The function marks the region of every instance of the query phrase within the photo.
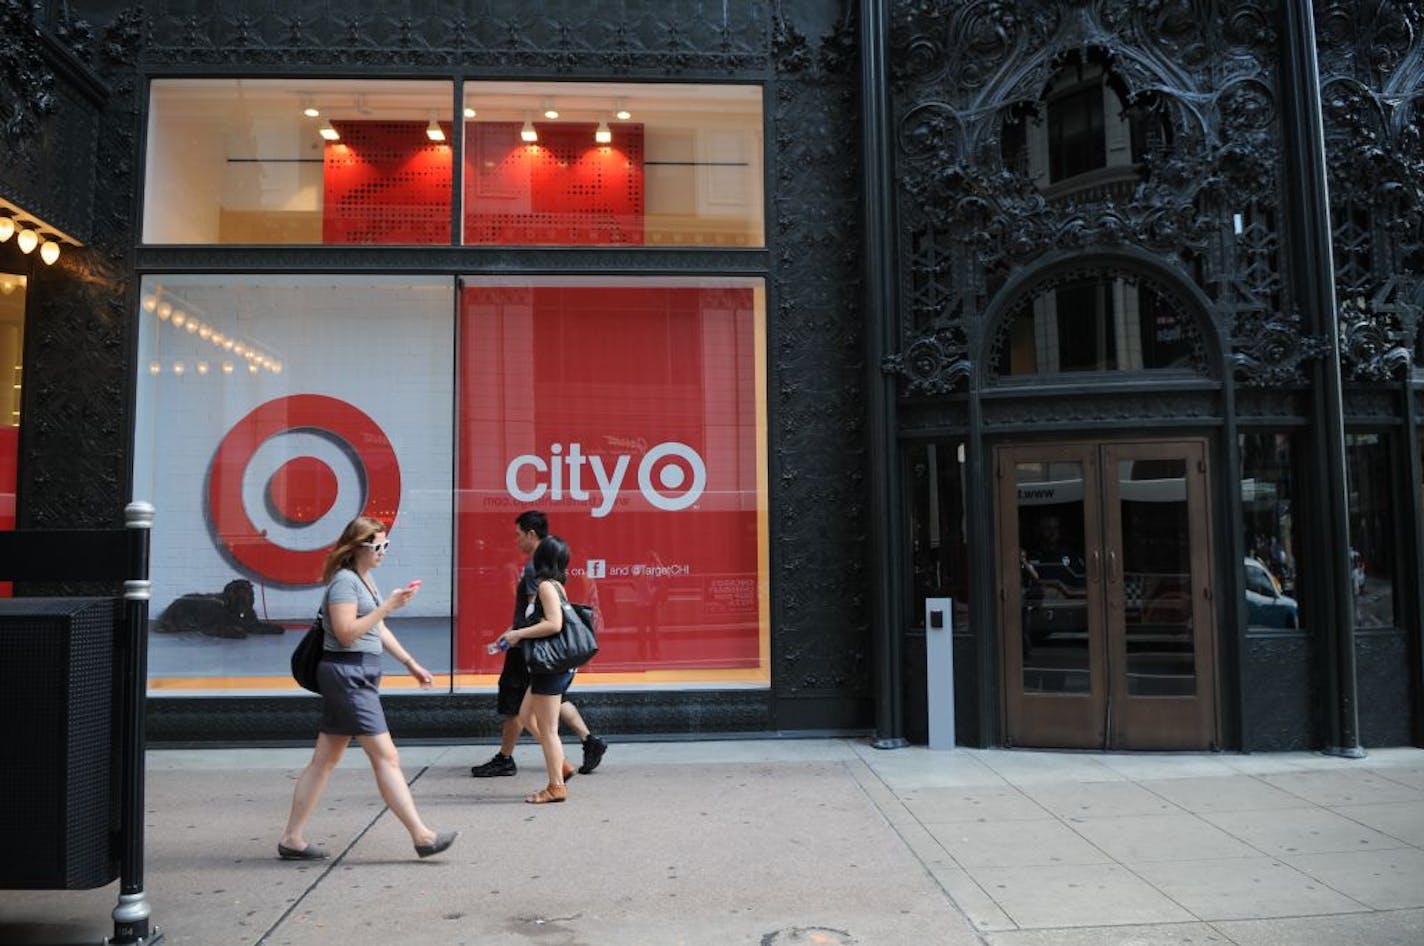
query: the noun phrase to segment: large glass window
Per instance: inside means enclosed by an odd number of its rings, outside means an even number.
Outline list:
[[[1395,516],[1390,485],[1393,467],[1388,435],[1379,433],[1346,434],[1347,481],[1349,488],[1350,567],[1356,627],[1394,627],[1395,545]]]
[[[1238,436],[1242,467],[1240,496],[1243,512],[1245,559],[1243,563],[1243,594],[1245,598],[1248,625],[1255,627],[1300,628],[1300,616],[1296,593],[1300,578],[1298,568],[1296,487],[1293,471],[1293,436],[1287,432],[1252,432]]]
[[[471,244],[560,244],[764,246],[763,218],[763,124],[760,86],[520,82],[474,82],[465,84],[464,242]]]
[[[764,289],[759,279],[466,278],[460,298],[457,489],[456,667],[464,684],[498,672],[500,659],[484,647],[509,622],[512,590],[525,560],[513,542],[515,516],[526,508],[541,508],[573,551],[569,592],[597,605],[602,619],[599,656],[580,674],[581,686],[635,682],[764,686],[770,681],[767,575]]]
[[[466,82],[461,116],[454,115],[454,86],[451,82],[397,80],[235,79],[154,79],[150,93],[143,236],[148,244],[403,244],[764,246],[762,89],[747,85]],[[462,129],[463,167],[453,167],[456,127]],[[461,203],[458,230],[451,234],[457,196]]]
[[[448,673],[453,572],[450,553],[453,285],[449,277],[147,276],[141,289],[134,497],[154,502],[149,686],[156,692],[294,690],[287,658],[321,603],[321,560],[346,523],[357,514],[372,515],[388,524],[392,548],[373,578],[381,591],[421,577],[421,594],[388,621],[407,648],[435,673]],[[387,687],[411,686],[411,678],[392,662]]]
[[[154,244],[450,244],[452,216],[452,152],[448,140],[454,91],[450,82],[390,80],[240,79],[155,79],[151,86],[144,202],[143,242]]]
[[[510,623],[516,577],[525,562],[514,541],[514,518],[526,508],[541,508],[574,550],[569,592],[599,608],[601,654],[581,672],[581,685],[766,686],[770,679],[763,283],[752,279],[469,278],[431,277],[196,275],[145,278],[141,296],[134,496],[155,503],[149,683],[156,693],[296,691],[287,671],[289,653],[321,602],[321,560],[347,521],[361,513],[388,523],[391,549],[374,579],[382,590],[420,577],[421,594],[387,622],[446,687],[493,688],[501,662],[485,646]],[[412,686],[410,678],[392,664],[388,687]]]

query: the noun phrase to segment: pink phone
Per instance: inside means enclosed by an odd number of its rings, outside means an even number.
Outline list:
[[[408,583],[407,588],[411,590],[417,590],[422,583],[422,579],[414,579]]]

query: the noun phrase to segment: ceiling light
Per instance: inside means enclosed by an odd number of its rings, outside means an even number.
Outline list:
[[[58,259],[60,255],[60,245],[52,240],[46,239],[40,247],[40,257],[46,265],[53,265]]]
[[[0,242],[8,241],[14,234],[16,230],[16,225],[14,220],[9,217],[0,217]]]
[[[544,117],[550,120],[555,120],[559,118],[559,113],[553,104],[551,100],[545,99],[543,105],[543,110]]]
[[[340,135],[332,125],[328,119],[320,126],[319,131],[320,136],[325,140],[334,142],[340,140]]]
[[[28,254],[34,250],[39,242],[38,234],[33,230],[22,227],[19,231],[17,239],[17,244],[22,253]]]
[[[527,143],[538,142],[538,134],[530,120],[526,119],[521,129],[520,136],[523,141]]]
[[[438,122],[435,118],[432,118],[428,124],[426,130],[426,134],[428,139],[434,142],[441,142],[445,141],[445,135]]]
[[[626,104],[623,100],[619,99],[616,103],[615,117],[619,120],[624,121],[628,120],[632,117],[626,106]]]
[[[595,132],[595,141],[600,144],[607,144],[611,143],[612,135],[606,121],[600,121]]]
[[[472,107],[465,107],[463,112],[465,119],[474,119],[476,116],[476,110]]]

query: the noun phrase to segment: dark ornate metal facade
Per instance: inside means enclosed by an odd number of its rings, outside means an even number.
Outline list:
[[[1315,0],[1328,150],[1339,326],[1321,329],[1301,315],[1284,112],[1282,0],[804,0],[712,5],[695,0],[387,3],[79,3],[48,10],[11,0],[0,11],[1,187],[82,233],[89,247],[34,277],[18,507],[22,527],[113,525],[129,493],[137,279],[143,272],[598,271],[764,275],[768,280],[768,411],[772,560],[772,688],[769,693],[615,694],[585,700],[603,728],[647,733],[865,729],[876,698],[922,706],[922,657],[909,653],[893,680],[906,693],[877,693],[872,654],[903,629],[879,625],[877,536],[896,538],[903,496],[875,497],[869,387],[878,368],[898,384],[892,436],[956,431],[979,457],[999,436],[1180,428],[1210,431],[1221,447],[1217,493],[1231,494],[1236,431],[1256,424],[1308,430],[1313,422],[1310,375],[1337,332],[1349,380],[1345,410],[1351,422],[1399,431],[1411,457],[1399,470],[1415,519],[1404,561],[1419,567],[1419,341],[1424,284],[1424,10],[1405,0]],[[136,226],[148,78],[155,75],[352,75],[750,82],[766,87],[767,249],[685,252],[471,248],[184,248],[140,246]],[[1128,381],[1108,392],[1083,385],[998,384],[994,369],[1008,315],[1037,288],[1087,273],[1112,273],[1157,287],[1195,333],[1191,370],[1161,381]],[[1042,110],[1049,83],[1068,62],[1098,63],[1145,135],[1141,166],[1132,179],[1050,196],[1035,185],[1015,150],[1014,127]],[[1224,702],[1236,745],[1272,749],[1319,745],[1320,650],[1303,634],[1255,634],[1224,642]],[[1361,707],[1370,741],[1420,740],[1420,602],[1418,589],[1399,632],[1362,639],[1360,673],[1381,682]],[[862,224],[867,187],[857,145],[865,137],[861,43],[883,27],[894,161],[896,246],[868,247]],[[161,739],[306,737],[308,711],[282,699],[157,703],[151,731]],[[962,741],[995,742],[998,694],[991,619],[955,644]],[[483,698],[393,699],[401,730],[436,736],[493,735],[496,719]],[[894,347],[867,360],[869,335],[885,328],[867,305],[866,254],[889,252],[899,310],[885,315]],[[992,614],[992,562],[986,550],[975,567],[977,614]],[[982,550],[993,546],[985,511],[970,530]],[[974,504],[993,501],[983,478],[967,484]],[[1225,504],[1214,513],[1219,534],[1235,532]]]

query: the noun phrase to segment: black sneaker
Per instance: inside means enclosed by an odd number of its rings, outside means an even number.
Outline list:
[[[598,767],[607,749],[607,744],[597,736],[590,734],[583,742],[583,761],[577,772],[584,774],[590,774]]]
[[[497,752],[488,762],[471,767],[471,776],[478,778],[484,778],[500,776],[512,776],[516,774],[517,768],[513,758]]]

